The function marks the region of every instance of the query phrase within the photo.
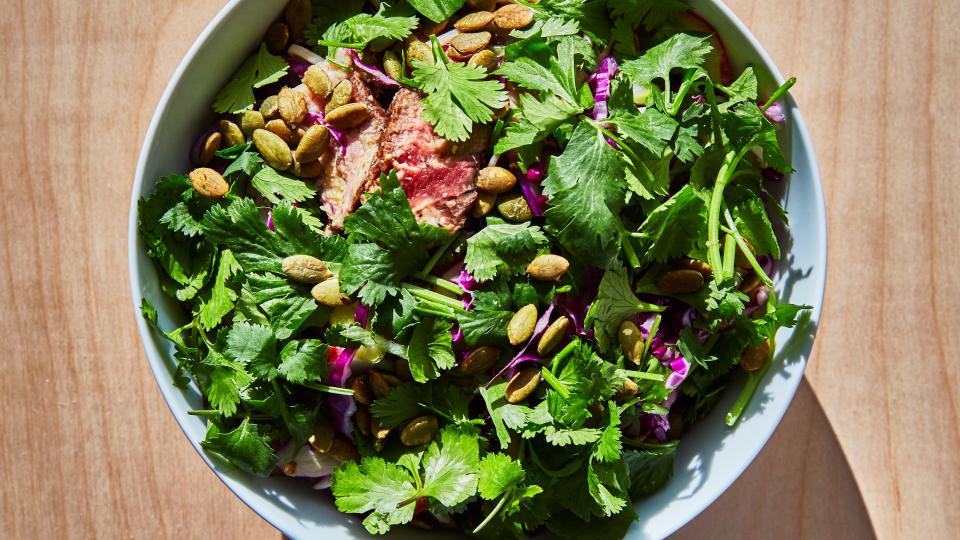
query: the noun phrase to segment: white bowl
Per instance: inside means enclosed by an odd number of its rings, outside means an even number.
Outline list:
[[[260,479],[213,461],[199,448],[205,432],[204,420],[186,413],[203,405],[196,389],[181,391],[172,385],[173,363],[171,346],[150,330],[138,313],[143,296],[156,305],[161,327],[172,328],[183,318],[178,307],[161,294],[156,272],[145,252],[137,231],[137,199],[152,191],[155,180],[163,175],[188,170],[188,151],[193,140],[212,120],[210,104],[214,96],[247,55],[253,51],[270,22],[279,14],[287,0],[231,0],[204,30],[184,58],[164,92],[147,133],[136,172],[129,217],[129,268],[138,329],[160,390],[188,439],[221,480],[258,514],[292,538],[348,539],[367,536],[356,516],[338,513],[327,495],[311,490],[307,481],[283,478]],[[628,538],[660,538],[671,534],[705,509],[744,471],[770,437],[792,400],[811,350],[822,303],[826,266],[826,223],[821,184],[811,141],[795,102],[788,100],[788,123],[781,137],[796,169],[787,188],[785,205],[793,221],[778,286],[782,301],[814,306],[808,323],[793,330],[781,330],[776,339],[779,345],[774,367],[769,371],[738,425],[733,430],[724,426],[724,415],[738,392],[736,387],[729,389],[715,411],[692,428],[679,445],[674,477],[662,490],[634,505],[640,518],[629,531]],[[763,91],[769,92],[784,80],[758,42],[725,5],[716,0],[691,0],[694,9],[715,27],[727,48],[735,68],[754,65]],[[398,531],[393,538],[418,538],[420,532]]]

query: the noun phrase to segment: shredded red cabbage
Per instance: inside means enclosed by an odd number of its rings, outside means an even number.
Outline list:
[[[283,59],[289,64],[290,69],[297,77],[302,79],[305,73],[310,66],[310,64],[298,58],[290,56],[288,56]]]
[[[607,56],[599,62],[597,70],[591,78],[594,82],[594,105],[592,113],[592,117],[596,120],[605,120],[609,115],[607,103],[610,96],[611,81],[618,71],[618,65],[616,59],[612,56]]]
[[[526,174],[521,176],[519,180],[522,193],[530,208],[533,216],[538,217],[542,216],[544,212],[544,208],[547,198],[541,194],[538,184],[542,179],[546,177],[546,167],[544,163],[540,162],[533,165],[528,169]]]
[[[538,364],[543,362],[540,357],[526,353],[532,344],[536,343],[550,325],[550,318],[556,306],[556,302],[551,303],[537,321],[533,333],[521,349],[510,362],[495,375],[486,385],[488,388],[498,378],[502,376],[509,380],[515,373],[518,365],[525,362],[536,361]]]
[[[772,122],[781,125],[786,123],[786,114],[782,103],[778,101],[773,103],[763,112],[764,116]]]
[[[356,50],[350,49],[348,54],[349,54],[355,67],[363,71],[372,76],[381,83],[387,86],[399,87],[403,85],[390,77],[381,70],[373,66],[371,66],[363,62]]]
[[[272,217],[272,209],[269,209],[267,213],[266,224],[269,230],[273,232],[276,232]]]
[[[336,142],[342,155],[346,154],[346,145],[343,134],[326,123],[322,113],[312,113],[308,112],[302,124],[307,127],[314,125],[322,125],[326,127],[330,135]]]

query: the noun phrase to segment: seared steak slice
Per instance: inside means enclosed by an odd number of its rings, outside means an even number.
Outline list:
[[[329,226],[336,231],[342,229],[344,218],[356,208],[363,192],[376,185],[379,175],[383,170],[383,163],[379,158],[379,144],[388,120],[385,111],[371,94],[367,86],[355,72],[350,78],[353,88],[352,101],[367,104],[370,112],[369,118],[357,127],[341,131],[341,139],[339,143],[334,137],[330,137],[331,151],[325,156],[327,160],[324,174],[319,178],[317,183],[321,190],[321,196],[329,221]],[[340,151],[343,144],[344,151]]]
[[[398,91],[390,105],[387,114],[389,119],[381,144],[381,161],[385,170],[394,169],[406,193],[412,209],[419,221],[433,224],[453,231],[463,227],[467,215],[476,198],[477,154],[459,153],[450,142],[436,135],[431,125],[423,118],[419,93],[405,88]]]

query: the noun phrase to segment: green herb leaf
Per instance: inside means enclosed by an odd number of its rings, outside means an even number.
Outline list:
[[[596,300],[592,304],[586,316],[585,325],[594,328],[596,341],[601,351],[609,351],[617,342],[616,336],[620,324],[629,317],[642,312],[663,312],[663,307],[640,301],[634,293],[629,281],[626,270],[621,264],[617,263],[607,270],[601,280]]]
[[[317,339],[306,339],[304,340],[294,340],[287,343],[280,352],[280,358],[279,373],[292,383],[299,384],[314,382],[319,382],[327,376],[329,369],[328,346]]]
[[[479,445],[477,436],[446,427],[441,433],[439,445],[435,440],[426,450],[422,459],[424,470],[422,495],[434,498],[446,507],[456,506],[476,493],[478,480],[477,471],[479,464]]]
[[[521,484],[526,477],[522,464],[501,453],[492,453],[486,455],[480,463],[478,473],[478,490],[481,497],[486,500],[493,500]]]
[[[316,189],[297,178],[279,172],[269,166],[265,166],[252,178],[251,185],[273,204],[279,204],[281,199],[293,202],[302,202],[316,195]]]
[[[709,42],[709,37],[699,37],[684,33],[676,33],[662,43],[651,48],[638,59],[626,61],[621,65],[621,69],[634,83],[649,84],[656,80],[669,84],[670,72],[675,69],[686,69],[702,67],[708,54],[713,50]]]
[[[407,350],[410,371],[415,381],[422,383],[440,376],[440,371],[450,369],[455,363],[455,357],[452,350],[451,322],[437,319],[428,319],[418,324],[411,337]]]
[[[528,223],[514,224],[495,222],[489,224],[467,240],[467,249],[464,261],[468,272],[479,282],[487,281],[498,276],[505,277],[523,273],[536,253],[538,246],[547,243],[547,239],[538,226],[533,226]]]
[[[256,424],[251,423],[248,419],[244,419],[237,428],[228,432],[222,432],[212,423],[204,439],[200,445],[208,452],[222,460],[250,473],[264,477],[268,476],[275,466],[276,458],[272,450],[269,436],[260,434]]]
[[[429,19],[437,23],[443,22],[460,9],[464,4],[466,0],[409,0],[409,4]]]
[[[287,73],[288,65],[281,57],[275,56],[268,52],[265,44],[261,44],[258,53],[248,58],[214,100],[213,108],[218,113],[239,113],[254,106],[255,99],[253,90],[278,81]]]

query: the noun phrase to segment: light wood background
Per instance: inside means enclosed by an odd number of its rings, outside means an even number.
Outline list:
[[[811,128],[824,176],[830,228],[830,262],[826,307],[808,376],[784,421],[759,458],[727,494],[678,534],[682,537],[743,538],[955,538],[960,520],[960,311],[960,248],[960,138],[957,89],[960,84],[960,2],[955,0],[729,0],[731,6],[750,26],[784,73],[800,77],[795,94]],[[197,458],[166,408],[149,371],[135,330],[126,269],[127,212],[135,163],[148,122],[166,82],[193,39],[222,5],[224,0],[2,0],[0,20],[0,394],[0,538],[277,538],[279,534],[236,499]]]

